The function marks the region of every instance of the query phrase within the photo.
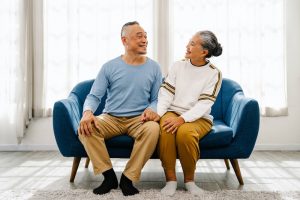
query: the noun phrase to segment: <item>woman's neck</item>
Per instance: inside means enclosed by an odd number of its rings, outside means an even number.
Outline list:
[[[198,59],[192,59],[194,60],[190,59],[191,64],[198,67],[201,67],[207,64],[209,62],[205,59],[200,59],[202,60]]]

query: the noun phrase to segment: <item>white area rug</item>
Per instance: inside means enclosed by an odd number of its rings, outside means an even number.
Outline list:
[[[201,197],[195,197],[185,191],[177,191],[173,197],[166,197],[161,195],[159,190],[141,190],[139,194],[133,196],[125,197],[122,194],[120,190],[112,190],[109,194],[103,195],[94,195],[91,190],[77,189],[75,190],[54,190],[50,191],[40,190],[26,190],[16,191],[12,190],[1,192],[0,197],[1,200],[22,200],[26,199],[39,200],[49,200],[47,199],[59,200],[63,199],[68,200],[94,200],[98,199],[105,200],[111,200],[115,199],[120,200],[124,199],[127,200],[148,200],[153,199],[158,200],[179,199],[190,200],[194,199],[209,200],[296,200],[300,199],[300,192],[283,193],[275,192],[244,191],[236,190],[227,190],[210,192],[206,190]]]

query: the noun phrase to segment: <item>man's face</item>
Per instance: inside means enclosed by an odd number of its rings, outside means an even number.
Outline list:
[[[147,53],[147,46],[148,42],[147,38],[147,34],[142,27],[136,24],[137,25],[128,26],[127,29],[125,36],[122,37],[122,40],[125,47],[125,49],[127,52],[131,52],[136,54],[140,54],[143,55]]]

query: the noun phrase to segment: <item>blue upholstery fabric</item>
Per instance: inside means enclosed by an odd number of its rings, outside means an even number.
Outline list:
[[[200,144],[200,148],[212,148],[225,146],[230,144],[233,138],[233,132],[232,128],[226,125],[223,121],[219,120],[214,120],[214,124],[210,133],[205,136],[205,137],[201,139]]]
[[[124,135],[116,137],[110,139],[106,141],[106,146],[109,148],[129,148],[131,149],[133,147],[134,141],[131,137]]]
[[[77,128],[76,126],[79,122],[79,116],[81,116],[80,111],[80,107],[77,101],[72,99],[71,94],[68,99],[65,99],[58,101],[54,104],[53,117],[53,125],[56,141],[60,151],[64,157],[86,157],[87,155],[82,145],[77,136]]]
[[[259,107],[257,101],[253,99],[245,97],[239,84],[229,79],[223,79],[222,86],[216,101],[212,108],[212,114],[214,117],[214,125],[212,131],[200,141],[200,158],[214,159],[216,158],[227,159],[248,158],[253,150],[257,138],[259,127]],[[57,144],[62,155],[68,157],[87,157],[86,153],[77,136],[77,128],[82,115],[82,109],[84,101],[91,88],[94,80],[89,80],[77,84],[71,92],[68,98],[58,101],[54,104],[53,119],[53,124],[54,132]],[[129,158],[133,146],[134,140],[127,136],[119,136],[106,141],[107,148],[111,157],[124,158]],[[100,115],[105,105],[106,94],[102,100],[95,114]],[[157,158],[156,151],[151,158]]]

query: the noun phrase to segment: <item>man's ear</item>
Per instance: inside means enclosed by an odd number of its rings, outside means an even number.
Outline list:
[[[124,36],[122,36],[121,39],[124,46],[126,46],[127,40],[128,39]]]

